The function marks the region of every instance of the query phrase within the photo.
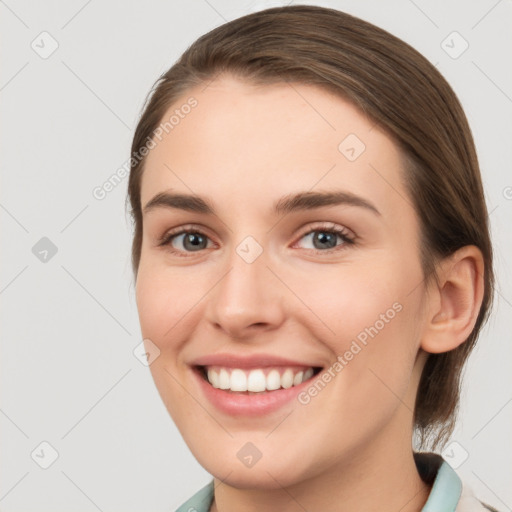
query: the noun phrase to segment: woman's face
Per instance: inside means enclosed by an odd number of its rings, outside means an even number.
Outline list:
[[[415,391],[424,358],[418,357],[425,314],[425,290],[419,256],[419,222],[401,178],[402,168],[398,149],[390,138],[346,101],[313,86],[286,84],[256,87],[225,76],[205,86],[192,89],[169,109],[164,122],[178,109],[178,121],[147,155],[141,189],[142,208],[159,196],[144,212],[142,249],[136,291],[141,328],[148,352],[157,358],[149,365],[158,391],[191,451],[208,472],[237,487],[271,488],[292,485],[344,466],[410,448]],[[198,103],[192,108],[181,108],[192,96]],[[209,372],[213,385],[202,375]],[[242,391],[247,384],[253,392]]]

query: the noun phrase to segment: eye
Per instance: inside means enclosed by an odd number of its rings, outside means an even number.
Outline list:
[[[346,248],[346,245],[354,244],[354,237],[348,229],[331,224],[327,226],[319,226],[306,232],[300,239],[306,241],[308,246],[301,248],[310,249],[318,253],[319,252],[325,253]]]
[[[198,252],[212,246],[208,244],[210,240],[208,236],[196,228],[190,228],[188,229],[181,229],[180,231],[170,232],[165,234],[158,244],[160,246],[168,246],[168,249],[173,253],[181,256],[182,253],[193,252]]]
[[[324,254],[344,249],[349,245],[355,244],[355,236],[351,231],[346,228],[330,223],[311,228],[300,237],[299,241],[306,240],[306,246],[302,246],[301,248]],[[210,248],[215,245],[208,236],[196,227],[180,228],[166,233],[158,242],[158,246],[164,246],[174,255],[185,257],[192,253],[201,251]],[[298,241],[295,245],[299,245]]]

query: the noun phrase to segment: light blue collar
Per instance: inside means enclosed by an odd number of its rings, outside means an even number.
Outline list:
[[[207,485],[202,488],[195,494],[185,503],[178,508],[175,512],[209,512],[210,507],[213,502],[214,496],[214,480],[211,480]]]
[[[457,474],[447,462],[443,460],[437,474],[427,501],[420,512],[455,512],[458,503],[462,492],[462,484],[461,480]]]

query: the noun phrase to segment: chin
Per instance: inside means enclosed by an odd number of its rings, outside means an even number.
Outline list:
[[[312,476],[304,464],[304,460],[300,456],[302,450],[298,450],[296,457],[290,460],[285,460],[277,455],[271,455],[265,459],[264,455],[251,467],[247,467],[236,457],[223,457],[211,452],[207,455],[193,454],[203,468],[215,478],[232,487],[240,489],[276,490],[295,485]]]

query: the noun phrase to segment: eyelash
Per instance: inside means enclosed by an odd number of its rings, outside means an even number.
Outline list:
[[[327,225],[316,226],[300,235],[299,240],[312,233],[319,232],[339,235],[342,240],[342,244],[325,250],[311,249],[307,249],[315,254],[324,255],[325,253],[329,254],[346,249],[347,245],[353,245],[355,242],[355,237],[348,229],[331,224]],[[183,253],[192,255],[196,252],[201,252],[199,251],[183,251],[174,249],[171,244],[172,240],[176,237],[180,235],[193,233],[209,238],[201,229],[191,226],[193,227],[181,228],[165,233],[158,241],[158,246],[167,246],[167,249],[173,254],[180,257],[190,257],[183,254]]]

